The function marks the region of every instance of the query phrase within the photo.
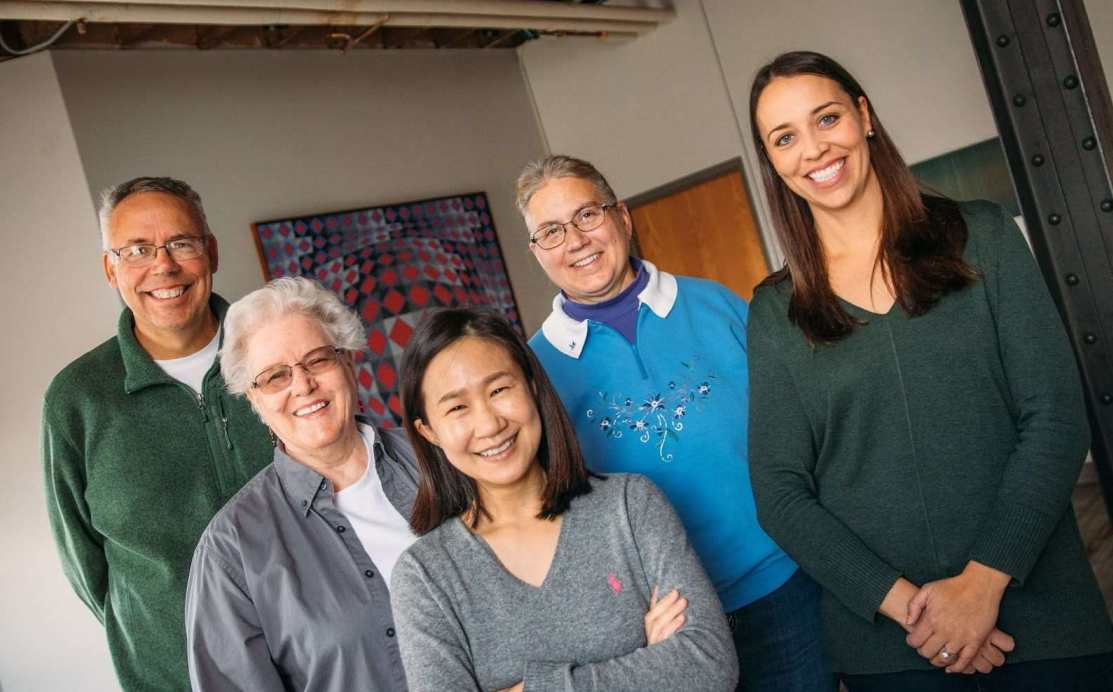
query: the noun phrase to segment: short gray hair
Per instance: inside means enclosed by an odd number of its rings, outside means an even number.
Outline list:
[[[111,249],[109,226],[112,213],[118,204],[131,195],[146,192],[159,192],[173,195],[187,204],[205,236],[212,236],[202,204],[200,196],[185,182],[167,177],[138,177],[105,190],[101,193],[101,205],[98,213],[102,244],[102,250],[106,252]]]
[[[516,185],[516,205],[521,215],[525,218],[527,206],[534,195],[546,185],[550,179],[571,177],[585,180],[592,184],[601,198],[599,203],[614,204],[618,201],[616,195],[604,176],[590,163],[581,159],[565,155],[550,155],[528,164],[519,175]]]
[[[290,315],[300,315],[316,320],[333,346],[346,350],[362,352],[365,344],[365,330],[357,315],[342,303],[338,297],[310,279],[302,277],[284,277],[272,281],[231,305],[225,317],[223,344],[220,350],[221,373],[231,394],[242,396],[251,386],[254,377],[247,369],[246,355],[249,340],[260,327],[279,318]]]

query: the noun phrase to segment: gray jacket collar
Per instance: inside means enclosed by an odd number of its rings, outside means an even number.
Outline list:
[[[417,477],[416,459],[404,431],[394,428],[386,429],[373,425],[369,420],[356,416],[356,422],[371,426],[375,433],[372,454],[376,471],[383,484],[384,491],[391,503],[404,517],[409,518],[416,493]],[[317,499],[331,501],[335,492],[331,484],[322,475],[291,458],[280,445],[274,449],[274,463],[285,494],[298,512],[308,515]]]
[[[553,302],[553,310],[542,326],[542,332],[546,339],[559,351],[570,357],[578,359],[587,340],[588,326],[587,320],[579,321],[572,318],[562,309],[566,301],[562,293],[558,293]],[[675,303],[678,291],[676,278],[671,274],[659,270],[648,260],[640,260],[649,277],[647,285],[637,296],[639,301],[649,307],[652,312],[662,319],[668,315]]]

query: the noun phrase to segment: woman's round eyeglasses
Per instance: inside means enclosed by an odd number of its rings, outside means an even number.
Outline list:
[[[264,393],[271,394],[285,390],[293,382],[293,371],[295,367],[301,367],[308,375],[317,375],[322,374],[337,364],[341,349],[333,346],[323,346],[310,351],[300,362],[293,364],[281,364],[272,366],[264,370],[256,376],[252,383],[252,387],[258,389]]]
[[[601,204],[595,203],[579,209],[570,221],[563,223],[549,223],[538,228],[530,237],[530,241],[543,249],[553,249],[561,245],[566,237],[566,228],[569,223],[582,232],[589,232],[595,230],[601,226],[605,219],[606,210],[618,206],[614,203]]]

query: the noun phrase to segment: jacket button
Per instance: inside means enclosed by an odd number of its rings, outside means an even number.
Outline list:
[[[364,575],[368,578],[373,578],[375,575],[374,571],[370,570],[365,570]]]
[[[337,526],[336,529],[338,533],[344,533],[346,529],[345,528],[344,526]]]
[[[386,630],[386,635],[391,638],[395,636],[395,629],[392,627],[388,627]]]

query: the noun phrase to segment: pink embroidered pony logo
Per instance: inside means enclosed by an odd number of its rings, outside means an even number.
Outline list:
[[[607,581],[610,586],[616,595],[622,592],[622,584],[613,572],[608,576]]]

